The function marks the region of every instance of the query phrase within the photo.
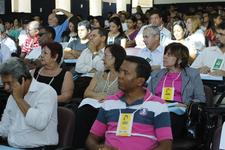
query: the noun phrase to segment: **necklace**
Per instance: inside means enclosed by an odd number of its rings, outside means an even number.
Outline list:
[[[105,85],[103,89],[103,93],[105,90],[105,88],[107,93],[109,89],[118,79],[118,77],[116,77],[110,84],[109,78],[110,80],[110,71],[107,76],[107,79]]]
[[[38,80],[40,73],[43,69],[44,68],[41,68],[38,73],[36,79],[37,80]],[[52,85],[51,84],[53,81],[55,77],[53,76],[48,84],[48,85]]]

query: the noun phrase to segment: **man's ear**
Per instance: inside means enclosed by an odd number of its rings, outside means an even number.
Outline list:
[[[56,62],[59,56],[57,53],[54,59],[55,59],[55,60]]]
[[[106,36],[102,36],[101,38],[103,43],[104,42],[105,44],[106,39],[107,41]]]
[[[137,85],[141,87],[145,84],[145,79],[142,77],[138,77],[137,80]]]

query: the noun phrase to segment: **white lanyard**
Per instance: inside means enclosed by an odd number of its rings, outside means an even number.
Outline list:
[[[176,78],[172,81],[172,87],[174,87],[174,82],[180,77],[181,73],[181,71]],[[169,74],[166,74],[166,75],[163,82],[163,87],[161,88],[164,88],[166,79],[167,79],[167,75]]]
[[[105,90],[105,88],[107,93],[109,89],[118,79],[118,77],[116,77],[110,84],[109,78],[110,80],[110,71],[107,76],[107,81],[106,79],[105,85],[102,91],[103,93]],[[106,90],[106,88],[107,88],[107,89]]]
[[[41,68],[38,72],[36,79],[38,82],[39,75],[43,68]],[[55,76],[53,76],[48,84],[49,85],[51,85],[52,81],[53,83],[54,77]]]

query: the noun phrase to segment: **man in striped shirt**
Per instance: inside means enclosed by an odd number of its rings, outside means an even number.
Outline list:
[[[88,149],[95,150],[115,150],[119,149],[124,150],[170,150],[172,145],[172,135],[170,122],[170,118],[169,114],[168,109],[164,101],[160,98],[155,96],[147,89],[143,87],[146,81],[150,75],[151,68],[148,62],[144,59],[139,57],[131,56],[127,56],[120,68],[118,80],[119,89],[121,90],[117,94],[108,97],[108,100],[104,101],[96,120],[93,125],[90,132],[89,136],[86,142]],[[103,145],[99,144],[104,137],[105,141]]]

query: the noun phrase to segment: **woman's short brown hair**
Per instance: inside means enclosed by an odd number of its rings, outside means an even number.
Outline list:
[[[187,47],[180,43],[174,43],[176,42],[172,43],[166,46],[164,51],[164,55],[169,51],[171,55],[176,57],[177,59],[175,66],[177,66],[175,67],[181,66],[179,67],[183,69],[188,66],[189,56],[189,51]],[[181,62],[178,61],[181,60]]]

